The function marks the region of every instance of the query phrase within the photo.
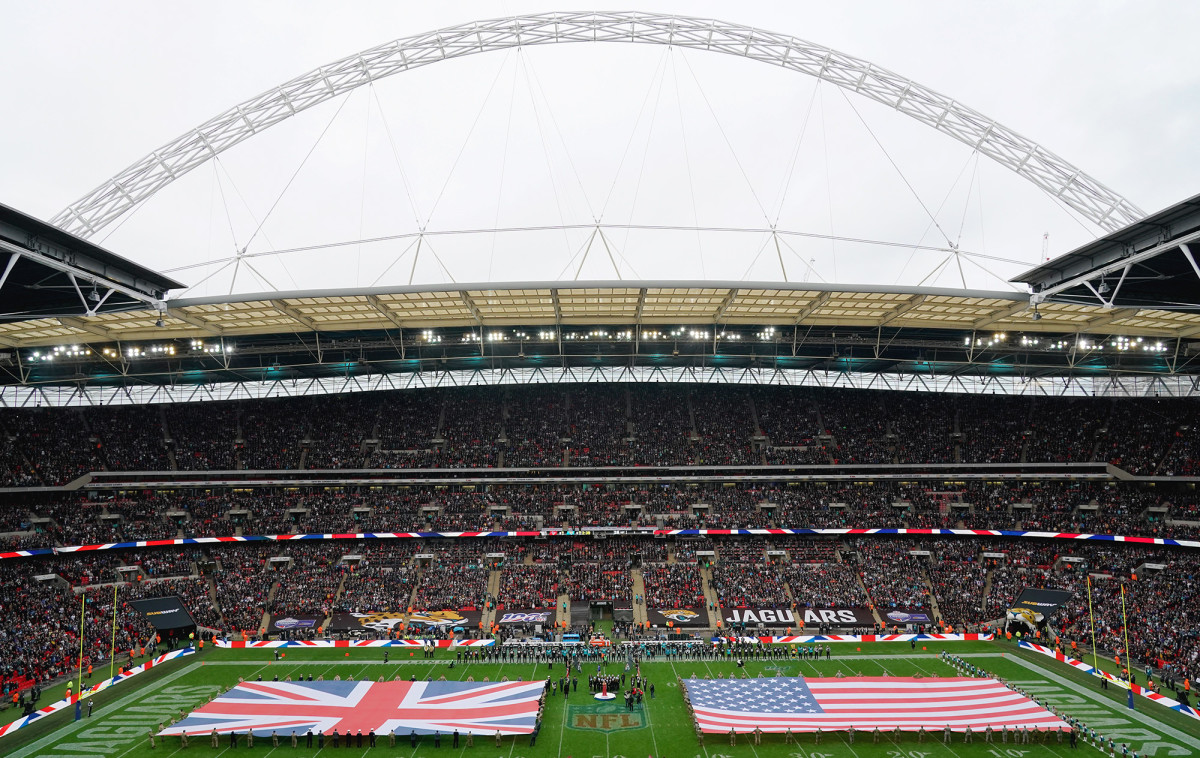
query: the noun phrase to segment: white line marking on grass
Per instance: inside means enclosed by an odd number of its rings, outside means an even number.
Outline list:
[[[654,753],[660,755],[654,730],[650,717],[650,701],[646,695],[643,695],[643,706],[647,722],[647,725],[650,729],[651,736],[654,747]]]
[[[959,733],[952,733],[951,737],[949,741],[943,743],[943,746],[950,751],[950,753],[958,758],[960,758],[958,753],[951,746],[953,742],[954,738]]]
[[[104,717],[109,713],[119,713],[120,709],[173,682],[199,666],[199,662],[193,661],[188,665],[167,675],[157,681],[138,688],[130,692],[122,698],[106,705]],[[8,756],[8,758],[23,758],[61,740],[95,722],[85,719],[57,729]]]
[[[1163,734],[1168,735],[1191,747],[1200,749],[1200,741],[1193,737],[1138,710],[1130,710],[1117,702],[1095,692],[1088,687],[1069,680],[1019,656],[1009,656],[1007,659],[1039,675],[1064,687],[1068,693],[1080,695],[1103,705],[1113,712],[1137,721]]]
[[[841,731],[837,732],[839,737],[848,748],[853,755],[857,758],[859,758],[859,754],[855,751],[848,739]]]
[[[703,741],[702,733],[697,739],[704,753],[706,758],[708,758],[708,753]],[[669,662],[674,673],[677,679],[682,680],[677,671],[673,660],[669,661]],[[685,707],[690,708],[686,699],[684,702]],[[693,725],[695,725],[694,710],[692,710],[693,719]],[[681,686],[681,698],[683,688]]]
[[[564,702],[563,709],[563,714],[562,725],[560,729],[560,741],[557,755],[562,756],[562,747],[567,721],[567,713],[569,708]]]

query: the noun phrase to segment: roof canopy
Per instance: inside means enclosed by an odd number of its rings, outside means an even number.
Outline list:
[[[1027,295],[998,292],[808,284],[617,281],[613,282],[480,284],[371,290],[278,292],[229,298],[180,299],[167,301],[162,327],[155,326],[160,314],[151,309],[104,313],[68,319],[42,318],[0,324],[0,344],[12,347],[41,347],[72,344],[226,337],[314,332],[327,333],[369,330],[423,330],[449,327],[622,326],[742,325],[788,327],[918,328],[935,330],[1118,335],[1172,339],[1200,334],[1200,313],[1049,302],[1040,304],[1036,321]]]

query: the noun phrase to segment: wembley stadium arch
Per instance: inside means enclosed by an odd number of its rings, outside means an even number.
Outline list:
[[[350,55],[301,75],[229,109],[148,154],[68,206],[51,220],[56,226],[85,237],[93,236],[166,186],[230,148],[299,113],[374,81],[442,61],[511,48],[571,43],[625,43],[659,45],[707,51],[745,58],[805,74],[878,102],[968,146],[1019,175],[1102,229],[1111,232],[1143,217],[1145,212],[1070,162],[989,117],[919,83],[860,58],[791,36],[713,19],[634,12],[553,12],[477,21],[402,38]]]

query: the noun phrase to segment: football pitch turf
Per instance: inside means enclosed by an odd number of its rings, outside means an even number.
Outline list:
[[[885,735],[875,744],[870,733],[860,732],[852,745],[844,733],[824,733],[818,745],[813,734],[799,735],[797,744],[785,744],[783,735],[765,735],[757,746],[750,735],[740,735],[732,747],[727,735],[706,735],[701,745],[676,679],[739,672],[735,662],[687,661],[643,663],[642,672],[655,686],[656,698],[629,714],[621,699],[602,706],[585,691],[589,667],[577,674],[582,688],[568,697],[548,696],[541,730],[533,747],[528,736],[505,737],[498,749],[493,737],[476,737],[473,747],[452,748],[448,735],[436,749],[432,737],[423,737],[414,751],[405,735],[391,748],[385,736],[375,748],[340,747],[292,748],[288,738],[273,748],[270,739],[258,738],[250,749],[241,736],[235,749],[224,736],[215,750],[207,737],[191,737],[189,748],[181,749],[179,737],[158,738],[157,748],[150,748],[147,734],[236,684],[239,679],[333,676],[357,680],[402,677],[490,680],[562,676],[563,666],[525,663],[454,664],[454,653],[441,649],[433,660],[391,649],[391,663],[383,664],[383,649],[315,649],[288,648],[285,659],[275,662],[273,650],[210,650],[172,662],[98,695],[93,716],[74,722],[72,713],[64,711],[0,739],[0,756],[76,758],[188,758],[194,756],[231,758],[238,753],[284,758],[288,755],[353,758],[369,755],[528,758],[537,756],[699,758],[989,758],[1096,756],[1098,749],[1081,741],[1076,751],[1052,738],[1045,744],[986,743],[979,732],[968,745],[960,733],[945,745],[939,732],[919,741],[915,734],[904,735],[898,742]],[[908,643],[834,644],[832,661],[793,660],[747,661],[744,668],[749,677],[837,675],[956,676],[955,671],[938,657],[943,649],[964,657],[977,666],[1007,680],[1127,745],[1140,756],[1200,756],[1200,722],[1143,699],[1130,712],[1122,689],[1099,690],[1095,680],[1053,660],[1000,643],[925,644],[912,651]],[[609,663],[606,673],[621,674],[624,663]],[[0,715],[4,722],[14,717],[10,709]]]

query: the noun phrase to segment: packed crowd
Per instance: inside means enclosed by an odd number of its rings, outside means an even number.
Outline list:
[[[541,466],[1087,462],[1111,462],[1135,474],[1184,475],[1196,471],[1200,444],[1200,408],[1192,401],[1175,399],[1023,398],[780,387],[619,385],[437,389],[162,406],[115,406],[85,409],[16,409],[0,414],[0,476],[6,486],[61,485],[91,471],[380,468]]]
[[[669,563],[643,565],[642,574],[645,590],[643,601],[648,608],[691,608],[705,606],[705,600],[700,576],[695,563]]]
[[[542,565],[506,565],[500,576],[501,602],[505,608],[518,609],[530,609],[555,608],[560,591],[560,573],[558,567]]]
[[[28,496],[28,505],[5,509],[13,547],[28,548],[184,537],[345,532],[526,530],[552,526],[667,526],[672,528],[857,527],[1008,529],[1194,538],[1198,531],[1200,497],[1190,486],[1086,481],[1022,481],[912,484],[869,480],[860,482],[793,482],[782,486],[758,483],[711,484],[613,484],[601,487],[566,484],[497,484],[484,488],[429,485],[370,489],[246,489],[222,492],[181,490],[109,494],[92,492]]]
[[[852,543],[859,559],[860,576],[872,602],[881,613],[888,610],[923,611],[931,610],[929,586],[925,577],[925,567],[929,561],[923,556],[913,555],[911,551],[919,548],[907,540],[884,540],[860,538]]]
[[[866,606],[868,602],[867,595],[853,567],[844,563],[829,562],[820,564],[808,563],[792,563],[782,566],[782,575],[790,589],[792,597],[798,607],[825,608],[849,608]]]
[[[269,611],[273,616],[290,616],[317,613],[323,616],[329,613],[341,588],[342,578],[347,565],[341,561],[340,554],[344,551],[344,547],[335,543],[309,542],[296,544],[288,550],[287,561],[269,561],[268,568],[278,582],[271,596]]]
[[[432,610],[481,608],[489,603],[488,584],[490,569],[476,561],[464,562],[445,560],[425,570],[414,597],[413,608],[417,610]]]
[[[419,579],[418,570],[410,564],[414,547],[381,546],[368,543],[362,546],[356,546],[354,552],[359,555],[359,560],[350,565],[344,579],[343,588],[333,608],[334,612],[361,613],[404,610],[411,604],[413,592]]]
[[[782,575],[778,566],[765,565],[761,551],[755,548],[740,556],[735,553],[727,555],[734,546],[725,541],[719,545],[719,559],[712,569],[711,584],[721,605],[725,608],[770,608],[790,604]],[[744,556],[744,560],[737,559]]]
[[[154,632],[127,601],[178,595],[200,626],[221,632],[256,634],[269,614],[306,615],[405,609],[424,610],[555,607],[558,595],[566,593],[574,604],[607,603],[618,609],[634,607],[632,569],[640,569],[646,594],[635,599],[650,608],[705,607],[704,569],[695,562],[695,554],[707,547],[717,554],[709,583],[726,617],[736,608],[850,608],[871,605],[882,620],[893,610],[928,612],[957,629],[1002,620],[1025,587],[1068,590],[1071,599],[1047,618],[1046,636],[1086,643],[1091,634],[1087,600],[1089,576],[1099,646],[1124,657],[1127,633],[1133,660],[1182,675],[1200,675],[1200,558],[1187,551],[1128,543],[1093,544],[1052,540],[1007,540],[1002,538],[856,537],[841,543],[794,536],[769,539],[667,540],[636,539],[523,541],[502,540],[350,541],[228,544],[206,548],[151,548],[71,554],[0,561],[0,611],[8,622],[0,629],[0,680],[22,685],[59,676],[73,667],[79,644],[80,594],[85,595],[84,650],[89,662],[106,662],[110,647],[114,587],[117,594],[117,648],[123,654],[149,645]],[[1121,599],[1123,588],[1125,607],[1135,609],[1125,630]]]

